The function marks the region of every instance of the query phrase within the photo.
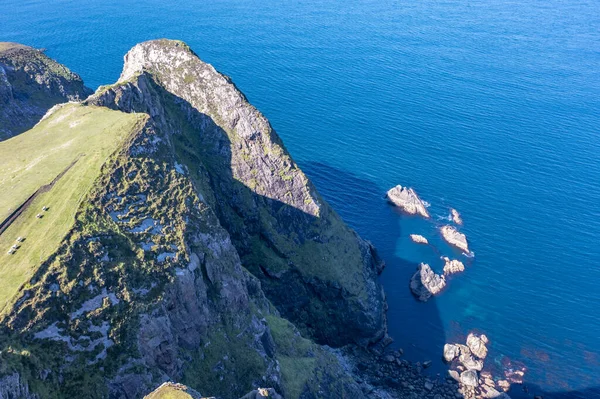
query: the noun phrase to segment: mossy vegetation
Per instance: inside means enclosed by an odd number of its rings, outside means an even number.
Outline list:
[[[40,194],[30,205],[0,237],[0,279],[3,283],[0,293],[0,309],[4,309],[17,293],[19,289],[35,272],[36,268],[55,251],[75,221],[75,215],[83,198],[91,188],[99,173],[100,167],[107,159],[140,125],[145,119],[145,115],[133,115],[96,107],[85,107],[74,104],[68,104],[30,131],[0,143],[0,158],[4,160],[0,165],[0,198],[0,219],[4,219],[39,188],[49,183],[73,162],[77,161],[48,192]],[[26,238],[13,255],[7,253],[18,237]]]

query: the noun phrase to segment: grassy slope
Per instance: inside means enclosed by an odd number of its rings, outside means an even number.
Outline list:
[[[49,192],[40,195],[32,204],[0,237],[0,313],[22,287],[32,275],[39,264],[54,252],[74,222],[75,213],[82,198],[88,191],[99,174],[101,165],[136,128],[143,115],[127,114],[102,108],[81,106],[76,104],[68,104],[28,132],[0,143],[0,221],[41,186],[50,182],[76,158],[81,156],[77,162],[56,184]],[[19,236],[27,237],[20,248],[14,255],[8,255],[7,251]],[[39,212],[45,213],[42,219],[35,218]],[[50,208],[47,212],[40,211],[44,205]]]
[[[143,398],[146,399],[193,399],[199,397],[196,395],[192,396],[189,391],[189,388],[182,385],[174,384],[165,384],[158,388],[154,391],[148,395]]]

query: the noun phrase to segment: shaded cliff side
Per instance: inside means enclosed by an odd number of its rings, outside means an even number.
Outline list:
[[[14,43],[0,42],[0,141],[21,133],[33,127],[52,106],[68,101],[79,101],[84,99],[93,92],[85,86],[80,77],[61,64],[48,57],[40,50]]]

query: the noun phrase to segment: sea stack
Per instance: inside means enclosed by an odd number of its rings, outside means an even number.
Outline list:
[[[440,228],[441,233],[446,242],[451,245],[465,252],[465,253],[469,253],[468,243],[465,235],[461,233],[454,227],[449,225],[446,225]]]
[[[458,225],[462,225],[463,223],[462,219],[459,212],[456,209],[452,208],[450,210],[452,219],[454,223]]]
[[[446,281],[444,276],[434,273],[430,266],[422,262],[417,269],[410,282],[410,286],[411,290],[418,300],[425,302],[433,295],[437,294],[446,286]]]
[[[442,257],[442,261],[443,259],[445,263],[443,270],[445,275],[453,274],[456,273],[463,272],[465,268],[464,264],[461,261],[457,260],[451,260],[447,257]]]
[[[428,240],[424,236],[415,234],[411,234],[410,237],[411,240],[416,243],[421,244],[428,244]]]
[[[415,189],[398,185],[388,191],[386,195],[388,200],[393,204],[400,208],[404,212],[411,215],[419,215],[425,218],[429,218],[430,216],[423,201],[419,197],[414,190]]]

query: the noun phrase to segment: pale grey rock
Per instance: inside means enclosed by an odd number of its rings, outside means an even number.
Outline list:
[[[434,273],[430,266],[422,262],[417,269],[410,282],[410,288],[414,295],[421,301],[427,301],[431,296],[439,293],[445,287],[446,283],[445,277]]]
[[[462,225],[463,223],[462,219],[459,213],[456,209],[452,208],[450,210],[452,219],[454,223],[458,225]]]
[[[445,275],[453,274],[461,272],[463,272],[465,268],[464,264],[460,261],[456,259],[452,260],[447,257],[442,257],[442,260],[444,260],[445,264],[444,263],[443,271]]]
[[[479,384],[477,371],[473,370],[465,370],[467,371],[463,371],[460,375],[460,379],[461,383],[467,386],[472,387],[477,387]]]
[[[0,377],[0,399],[40,399],[38,395],[33,393],[29,391],[29,387],[21,378],[20,374],[15,373]]]
[[[485,359],[487,355],[488,351],[486,345],[489,341],[486,335],[477,335],[473,333],[470,333],[467,338],[466,343],[470,350],[474,355],[481,359]]]
[[[453,344],[446,344],[444,345],[443,354],[444,360],[447,362],[451,362],[460,354],[460,350],[458,346]]]
[[[428,240],[424,236],[415,234],[411,234],[410,237],[411,240],[416,243],[421,244],[428,244]]]
[[[441,235],[445,240],[447,242],[451,245],[461,250],[466,253],[470,253],[469,249],[467,239],[465,235],[461,233],[454,227],[449,225],[446,225],[440,228]]]
[[[386,195],[389,201],[393,204],[397,206],[403,211],[408,214],[415,215],[419,215],[425,218],[429,218],[430,216],[423,201],[419,197],[414,190],[414,189],[397,185],[388,191]]]

